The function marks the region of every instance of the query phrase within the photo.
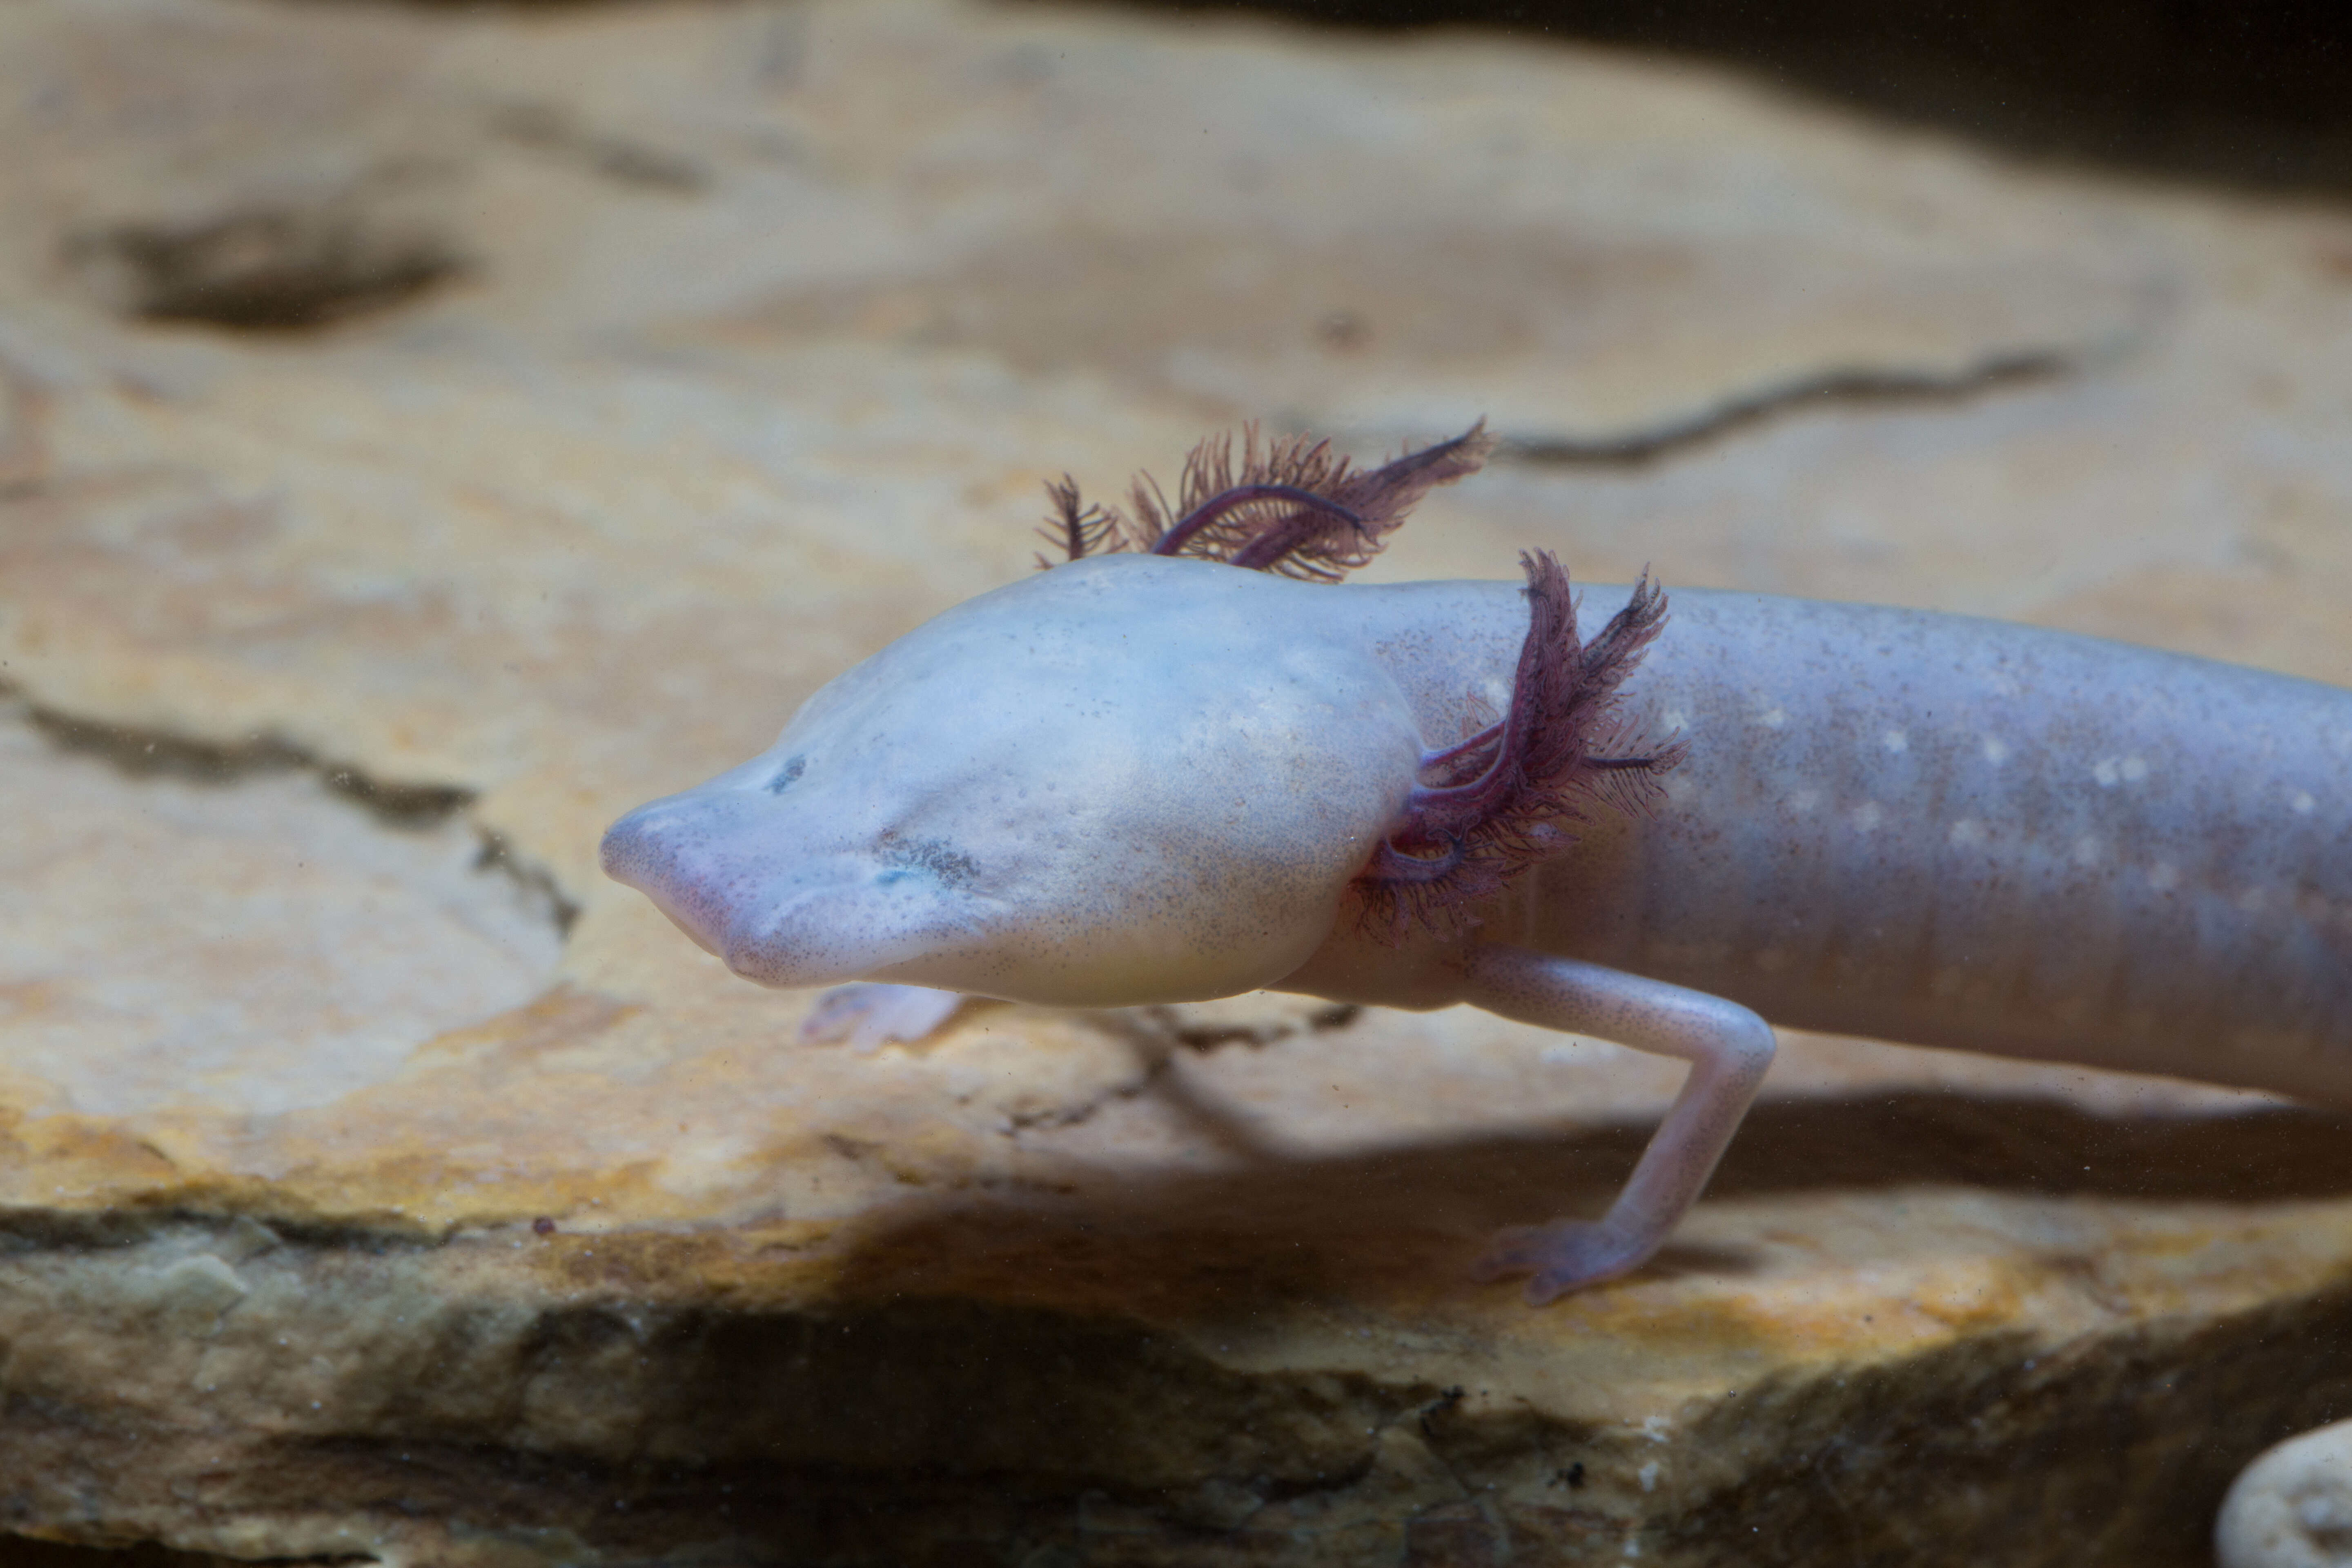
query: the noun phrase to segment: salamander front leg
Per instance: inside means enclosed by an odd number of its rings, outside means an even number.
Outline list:
[[[927,1037],[945,1024],[966,998],[958,993],[905,984],[859,982],[831,988],[819,997],[800,1029],[804,1043],[848,1039],[855,1052],[867,1054],[892,1041],[916,1042]]]
[[[1599,1222],[1568,1222],[1508,1229],[1498,1235],[1473,1270],[1481,1280],[1528,1272],[1527,1298],[1534,1305],[1637,1268],[1658,1249],[1707,1182],[1762,1082],[1776,1050],[1772,1031],[1754,1012],[1717,997],[1582,962],[1496,945],[1473,948],[1464,1000],[1502,1016],[1685,1059],[1692,1065],[1685,1084],[1622,1191]]]

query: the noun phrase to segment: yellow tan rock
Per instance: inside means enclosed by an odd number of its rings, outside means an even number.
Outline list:
[[[976,1005],[936,1043],[864,1057],[794,1042],[804,999],[746,987],[593,869],[595,836],[616,811],[749,755],[822,679],[930,614],[1028,569],[1039,481],[1067,470],[1101,491],[1240,416],[1316,423],[1366,448],[1490,412],[1517,454],[1429,506],[1380,574],[1504,576],[1519,547],[1555,548],[1577,571],[2001,613],[2352,681],[2352,450],[2340,439],[2352,316],[2341,216],[2024,172],[1675,67],[1574,50],[929,4],[465,14],[34,0],[0,18],[0,672],[21,708],[0,737],[0,1308],[9,1528],[60,1540],[422,1563],[917,1561],[982,1545],[1111,1561],[2189,1561],[2237,1462],[2343,1405],[2351,1374],[2314,1353],[2352,1315],[2352,1190],[2339,1120],[2192,1087],[1797,1037],[1709,1200],[1658,1268],[1538,1314],[1461,1273],[1489,1227],[1601,1198],[1673,1089],[1660,1063],[1465,1015],[1342,1017],[1274,997],[1105,1016]],[[307,332],[143,319],[189,273],[329,321]],[[1914,393],[1790,399],[1747,423],[1708,417],[1857,370]],[[382,281],[427,240],[453,264],[405,293]],[[137,775],[151,743],[223,782]],[[1588,449],[1685,427],[1641,463]],[[2047,374],[1969,379],[2020,353]]]

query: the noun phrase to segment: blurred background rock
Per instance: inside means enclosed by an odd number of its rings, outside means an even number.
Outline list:
[[[2021,154],[2077,159],[2166,175],[2204,178],[2271,189],[2342,192],[2352,185],[2352,22],[2326,0],[2278,0],[2249,6],[2181,2],[2048,6],[1993,0],[1885,5],[1850,0],[1759,4],[1732,0],[1660,5],[1649,0],[1268,0],[1247,7],[1174,2],[1157,8],[1204,14],[1244,9],[1332,26],[1409,29],[1469,25],[1536,37],[1620,45],[1717,63],[1789,88],[1814,91],[1895,121],[1943,129]]]

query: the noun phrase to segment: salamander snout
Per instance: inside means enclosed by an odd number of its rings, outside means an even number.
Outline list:
[[[600,862],[606,875],[646,894],[657,908],[706,951],[724,957],[727,933],[740,905],[761,879],[741,860],[740,835],[730,831],[726,799],[698,791],[659,799],[628,813],[609,827],[600,845]]]
[[[633,810],[612,826],[602,841],[600,858],[606,875],[646,894],[666,916],[740,976],[773,987],[836,984],[916,957],[970,929],[974,909],[964,889],[974,870],[971,859],[939,842],[884,830],[870,842],[824,825],[826,814],[793,810],[767,791],[718,781]]]

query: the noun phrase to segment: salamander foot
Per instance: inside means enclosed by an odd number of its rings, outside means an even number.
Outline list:
[[[1632,1271],[1646,1260],[1656,1243],[1614,1232],[1603,1222],[1564,1221],[1538,1226],[1513,1226],[1496,1233],[1472,1268],[1473,1279],[1484,1283],[1518,1274],[1532,1275],[1524,1290],[1531,1305],[1544,1305],[1573,1290]]]
[[[912,985],[873,983],[856,983],[831,988],[820,996],[801,1026],[800,1037],[804,1043],[847,1039],[855,1051],[865,1055],[891,1041],[918,1041],[934,1033],[956,1010],[964,998],[958,993]]]

